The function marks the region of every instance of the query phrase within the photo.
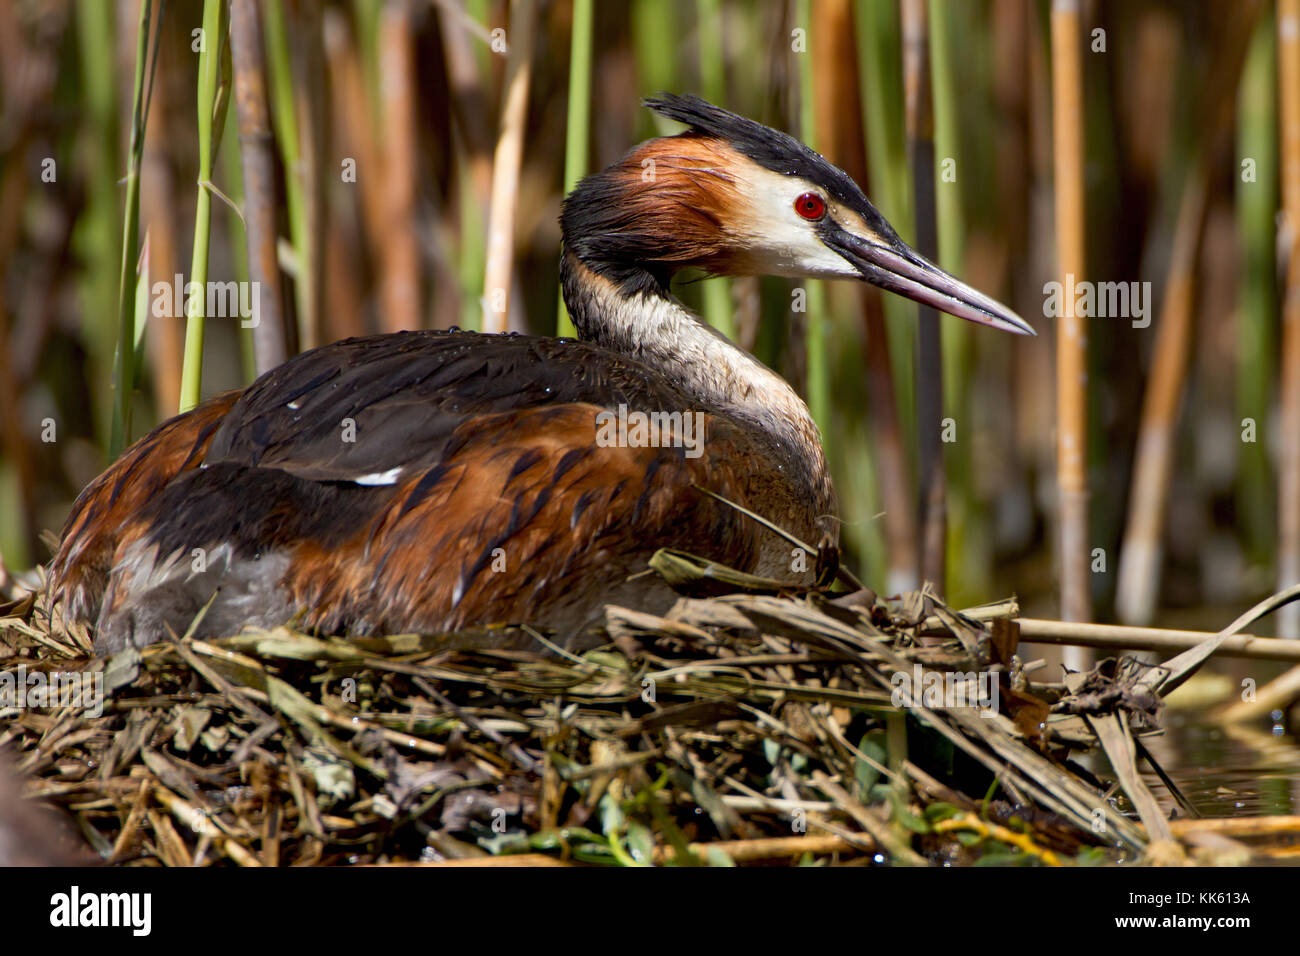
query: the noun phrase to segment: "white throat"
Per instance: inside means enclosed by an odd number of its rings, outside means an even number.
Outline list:
[[[789,478],[806,484],[822,506],[832,507],[833,496],[819,431],[805,402],[783,378],[700,319],[677,299],[657,288],[629,293],[566,253],[562,275],[566,303],[582,338],[641,362],[661,372],[700,401],[705,408],[740,420],[766,433],[795,471]]]

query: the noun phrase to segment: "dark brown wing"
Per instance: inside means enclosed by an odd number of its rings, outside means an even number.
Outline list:
[[[647,559],[660,547],[677,547],[754,570],[762,552],[785,554],[784,546],[748,519],[696,489],[703,485],[737,502],[753,501],[763,475],[744,436],[726,421],[707,418],[703,456],[692,459],[679,447],[603,447],[594,440],[599,406],[576,403],[480,416],[455,431],[443,460],[391,486],[366,487],[344,482],[313,482],[273,469],[222,464],[184,474],[124,527],[98,637],[103,651],[180,632],[219,588],[199,633],[224,634],[247,624],[269,625],[293,619],[328,633],[440,632],[478,625],[530,623],[557,630],[562,644],[582,646],[610,602],[665,610],[673,595],[647,570]],[[196,574],[190,557],[201,550],[208,568]]]
[[[93,539],[98,576],[81,573],[81,595],[107,577],[98,645],[106,650],[180,633],[215,594],[201,633],[221,634],[248,623],[273,624],[301,616],[307,625],[338,633],[452,629],[469,625],[531,622],[564,630],[571,639],[597,619],[602,602],[669,596],[645,571],[647,558],[660,546],[679,547],[755,570],[760,558],[787,553],[779,539],[695,488],[702,486],[761,511],[763,501],[781,500],[755,437],[727,419],[708,416],[700,458],[667,444],[673,424],[643,447],[606,447],[597,440],[597,415],[611,407],[699,414],[685,394],[649,369],[579,342],[455,333],[407,333],[336,344],[304,355],[273,371],[232,402],[204,406],[144,439],[82,495],[97,504],[69,524],[58,566],[75,569]],[[139,478],[142,491],[126,501],[104,495]],[[84,596],[72,606],[81,613],[95,606]]]
[[[615,409],[621,403],[633,408],[685,411],[692,407],[691,398],[657,372],[603,349],[579,341],[527,336],[433,331],[402,333],[347,340],[302,354],[267,373],[245,391],[215,436],[206,460],[279,468],[297,476],[317,480],[350,480],[387,474],[397,467],[406,473],[442,460],[450,435],[475,416],[581,401]]]
[[[133,445],[108,469],[83,490],[74,503],[62,531],[60,548],[51,564],[52,593],[74,619],[92,620],[98,615],[102,596],[108,581],[121,525],[127,517],[138,512],[165,489],[176,476],[199,466],[219,424],[238,399],[239,392],[229,392],[204,402],[188,413],[169,419]]]
[[[457,432],[455,446],[440,464],[400,485],[379,518],[339,547],[329,548],[302,541],[295,546],[287,580],[295,605],[309,609],[308,620],[327,631],[453,630],[473,625],[530,622],[559,630],[566,644],[600,619],[603,603],[654,599],[658,605],[671,598],[655,576],[646,575],[648,558],[660,547],[676,547],[753,567],[760,544],[756,525],[696,489],[705,485],[734,500],[750,497],[744,442],[727,423],[708,420],[704,455],[694,460],[675,447],[603,447],[595,442],[597,405],[571,404],[512,412],[476,420]]]

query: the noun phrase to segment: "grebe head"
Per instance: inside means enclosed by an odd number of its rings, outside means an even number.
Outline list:
[[[646,141],[610,167],[582,181],[565,202],[562,220],[565,247],[594,272],[634,292],[648,281],[665,288],[671,273],[691,265],[719,275],[762,275],[861,279],[966,320],[1019,334],[1034,335],[1033,329],[1011,310],[958,280],[908,247],[847,174],[791,136],[712,105],[697,97],[663,94],[645,101],[648,107],[689,127],[683,134]]]

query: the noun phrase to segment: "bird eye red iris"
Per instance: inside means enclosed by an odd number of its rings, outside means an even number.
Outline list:
[[[806,193],[801,195],[795,200],[794,207],[797,213],[802,217],[809,220],[817,220],[823,217],[826,211],[825,199],[814,193]]]

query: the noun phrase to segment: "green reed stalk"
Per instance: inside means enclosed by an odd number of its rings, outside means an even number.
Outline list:
[[[1244,178],[1246,170],[1239,167],[1236,178],[1236,208],[1242,247],[1237,356],[1237,420],[1243,431],[1253,422],[1255,441],[1242,441],[1235,498],[1247,553],[1255,564],[1271,563],[1276,540],[1276,490],[1264,434],[1269,420],[1275,380],[1274,362],[1278,346],[1274,322],[1277,312],[1276,285],[1275,212],[1278,204],[1277,155],[1277,118],[1275,21],[1264,17],[1255,33],[1243,71],[1238,98],[1237,156],[1253,162],[1253,180]]]
[[[701,93],[707,100],[730,109],[727,99],[725,59],[722,41],[723,25],[721,0],[697,0],[697,29]],[[730,339],[736,339],[736,329],[732,310],[730,281],[724,277],[718,277],[704,284],[703,289],[704,302],[703,315],[708,322]]]
[[[917,519],[921,545],[920,580],[932,582],[941,594],[946,592],[946,559],[947,497],[943,435],[943,374],[939,313],[931,307],[922,307],[918,313],[914,384],[916,403],[918,499]],[[929,18],[926,0],[903,0],[901,21],[904,86],[910,91],[905,101],[908,162],[915,205],[915,247],[923,256],[938,260],[936,216],[936,167],[930,63]]]
[[[594,0],[574,0],[569,73],[568,106],[564,176],[564,192],[566,196],[586,173],[588,164],[594,24]],[[556,334],[562,337],[574,337],[576,331],[563,300],[563,290],[558,295]]]
[[[946,270],[960,276],[964,274],[965,232],[963,193],[967,169],[962,159],[958,112],[957,78],[954,69],[958,58],[952,39],[962,24],[953,24],[951,4],[942,0],[929,0],[930,63],[935,153],[938,165],[935,172],[936,216],[939,261]],[[962,401],[965,394],[967,356],[974,327],[965,323],[943,322],[945,393],[949,408]],[[955,178],[944,179],[946,160],[954,160],[952,168]],[[968,37],[975,34],[974,24],[965,23],[972,30],[959,32]]]
[[[457,216],[458,235],[456,269],[461,306],[458,324],[465,329],[482,330],[483,312],[479,297],[484,284],[486,261],[486,228],[491,182],[491,156],[488,117],[465,116],[460,148],[456,152],[456,179],[460,183]],[[443,35],[443,46],[453,97],[466,107],[471,103],[490,100],[491,72],[487,66],[490,47],[481,37],[487,34],[488,6],[481,0],[467,0],[462,11],[454,12],[445,6],[439,12]],[[470,30],[464,20],[473,21],[480,30]]]
[[[82,308],[84,339],[89,354],[94,393],[101,394],[110,388],[116,363],[114,352],[120,317],[106,305],[116,301],[120,290],[112,285],[119,266],[121,225],[117,218],[120,209],[117,182],[120,166],[115,63],[115,18],[111,4],[89,3],[76,7],[77,49],[80,62],[81,87],[78,91],[85,121],[79,133],[87,183],[86,209],[74,225],[73,245],[77,258],[86,264],[79,277],[78,297]],[[94,418],[96,436],[107,448],[111,443],[111,414]]]
[[[827,362],[826,325],[829,321],[824,287],[819,280],[808,280],[805,284],[806,292],[805,305],[806,389],[809,408],[822,433],[823,443],[829,438],[830,384]],[[806,52],[799,54],[800,138],[812,149],[816,150],[815,93],[813,78],[814,38],[811,34],[811,0],[798,0],[796,7],[796,23],[808,31]]]
[[[222,44],[221,34],[223,3],[219,0],[205,0],[203,15],[203,45],[199,54],[197,110],[199,159],[199,187],[197,195],[194,240],[190,274],[191,292],[186,308],[187,322],[181,388],[180,411],[185,412],[199,403],[201,393],[204,334],[212,197],[208,184],[211,180],[214,146],[213,128],[218,126],[214,113],[217,107]]]
[[[676,52],[681,45],[675,5],[657,0],[634,0],[631,9],[631,35],[641,93],[646,94],[673,89],[677,76]],[[640,110],[640,121],[645,124],[661,122],[646,111]]]
[[[867,140],[872,201],[906,241],[914,240],[913,213],[904,124],[899,10],[896,3],[881,3],[876,0],[857,0],[854,11],[859,55],[862,104]],[[890,361],[896,393],[900,428],[914,455],[915,415],[914,359],[917,305],[899,296],[883,295],[882,301],[888,333]]]
[[[144,148],[148,103],[145,96],[146,61],[149,57],[150,28],[153,10],[152,0],[143,0],[140,7],[133,91],[132,111],[121,260],[119,276],[118,320],[118,340],[114,362],[113,376],[115,395],[110,431],[109,454],[114,459],[129,441],[135,378],[134,363],[138,332],[144,328],[137,318],[137,266],[139,259],[140,196],[139,174]],[[147,268],[143,274],[147,282]]]
[[[132,295],[132,353],[133,365],[132,390],[137,389],[146,363],[145,342],[150,302],[149,294],[150,260],[150,238],[146,235],[138,266],[134,273]]]
[[[957,421],[959,440],[946,447],[945,468],[948,484],[946,560],[946,598],[957,603],[977,603],[992,586],[992,566],[974,487],[972,458],[973,404],[969,388],[974,326],[941,317],[940,330],[945,414]],[[956,8],[945,0],[929,0],[930,75],[934,125],[935,171],[935,201],[938,260],[945,269],[961,277],[964,273],[965,234],[964,191],[973,166],[961,156],[957,62],[961,62],[953,37],[980,38],[987,42],[987,32],[980,33],[968,7]]]
[[[294,92],[293,74],[282,0],[269,0],[265,6],[265,27],[266,57],[269,74],[269,89],[276,140],[279,145],[285,172],[285,187],[290,239],[293,250],[294,299],[298,323],[303,323],[312,315],[310,298],[313,287],[307,219],[307,202],[302,166],[302,151]]]
[[[245,201],[240,153],[239,149],[230,149],[220,156],[224,192],[234,205],[240,209],[245,209]],[[232,222],[228,234],[235,280],[242,284],[250,282],[252,277],[249,268],[247,227],[243,222]],[[245,322],[239,321],[238,326],[240,365],[244,381],[250,383],[257,377],[255,329],[245,327]],[[227,113],[225,138],[238,142],[237,116],[233,110]],[[262,291],[264,312],[276,315],[278,321],[283,322],[283,315],[266,308],[264,299],[268,294],[264,286]],[[268,321],[267,315],[263,313],[261,321]]]

